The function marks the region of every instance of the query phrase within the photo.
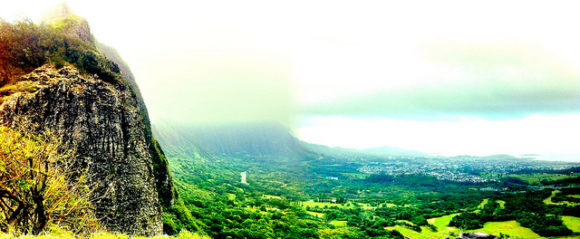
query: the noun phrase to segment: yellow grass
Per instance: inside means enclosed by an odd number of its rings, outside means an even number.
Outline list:
[[[476,207],[479,209],[483,209],[486,204],[488,203],[489,199],[485,198],[487,199],[485,199]]]
[[[459,235],[462,231],[457,228],[447,226],[453,217],[460,214],[452,214],[444,216],[428,219],[428,222],[436,227],[438,231],[432,231],[427,227],[422,227],[422,232],[417,232],[403,226],[398,225],[393,227],[387,227],[386,230],[397,230],[407,238],[416,239],[429,239],[451,237],[452,234]],[[499,236],[501,233],[509,235],[513,238],[521,238],[525,239],[530,238],[543,238],[531,230],[531,229],[520,226],[520,224],[515,221],[506,221],[502,222],[489,222],[485,223],[483,228],[468,231],[470,232],[483,232]],[[575,226],[577,230],[580,230],[580,218],[569,217],[565,219],[568,223],[567,226],[571,228]]]
[[[505,208],[505,204],[506,202],[502,200],[496,200],[496,201],[499,205],[501,209],[504,209]]]
[[[551,205],[563,205],[570,206],[574,207],[580,205],[580,203],[570,202],[566,201],[558,202],[553,202],[552,199],[556,194],[560,192],[560,190],[554,190],[549,197],[542,201],[546,204]]]
[[[324,215],[324,213],[320,213],[316,212],[307,211],[307,213],[318,218],[322,218]]]
[[[531,230],[531,229],[523,227],[517,222],[514,220],[510,221],[496,222],[489,222],[485,223],[483,228],[480,229],[470,230],[470,232],[483,232],[491,234],[498,236],[501,233],[509,235],[513,238],[521,238],[525,239],[530,238],[540,238],[542,237]]]
[[[429,224],[431,224],[435,226],[439,232],[457,232],[458,229],[454,227],[450,227],[448,226],[453,217],[454,217],[460,214],[459,213],[453,214],[452,214],[440,217],[432,218],[431,218],[427,220]]]
[[[330,224],[331,224],[338,227],[346,227],[347,225],[347,221],[343,221],[335,220],[336,221],[331,221]]]
[[[561,217],[564,225],[574,232],[580,232],[580,217],[568,216],[563,216]]]
[[[428,227],[422,227],[421,226],[422,230],[421,232],[417,232],[403,226],[397,225],[393,227],[388,227],[384,229],[391,230],[396,230],[405,236],[405,237],[413,239],[439,239],[444,238],[449,235],[449,234],[441,232],[435,232],[431,231]]]

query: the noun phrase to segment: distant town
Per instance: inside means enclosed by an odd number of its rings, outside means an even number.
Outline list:
[[[526,158],[519,158],[503,155],[498,156],[489,156],[485,157],[469,156],[426,158],[413,157],[393,159],[392,161],[371,162],[358,168],[359,172],[367,174],[383,174],[390,175],[413,174],[421,174],[433,176],[440,180],[458,182],[485,183],[498,181],[492,178],[482,176],[482,174],[491,173],[502,175],[524,171],[561,170],[574,167],[579,167],[580,164],[568,162],[553,162],[533,160]]]

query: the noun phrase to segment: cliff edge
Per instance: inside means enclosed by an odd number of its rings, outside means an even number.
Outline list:
[[[67,16],[49,24],[38,25],[28,22],[12,23],[0,22],[0,124],[14,126],[25,119],[36,131],[49,130],[62,138],[64,143],[75,150],[78,166],[88,169],[91,185],[95,186],[96,212],[101,224],[111,231],[140,235],[155,235],[163,233],[162,208],[171,206],[176,195],[164,154],[152,134],[146,109],[136,84],[127,66],[118,58],[110,59],[112,52],[111,48],[105,53],[100,50],[84,19]]]

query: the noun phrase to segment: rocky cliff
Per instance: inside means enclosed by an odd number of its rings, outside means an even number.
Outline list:
[[[4,98],[4,102],[0,107],[0,121],[4,124],[15,124],[14,120],[24,116],[40,129],[48,129],[63,137],[63,141],[75,149],[80,164],[88,167],[92,182],[96,184],[97,213],[103,224],[110,230],[138,234],[156,234],[162,232],[161,208],[154,170],[155,157],[157,153],[151,150],[153,142],[146,137],[147,128],[135,98],[127,87],[120,85],[114,85],[90,76],[82,76],[74,67],[66,66],[59,70],[48,66],[44,66],[22,77],[15,86],[27,89]]]
[[[3,28],[11,29],[0,35],[0,44],[7,52],[0,63],[11,67],[0,66],[3,69],[11,69],[11,79],[0,81],[9,83],[0,84],[0,124],[13,126],[26,119],[35,130],[49,130],[62,137],[64,143],[75,150],[78,167],[87,168],[91,185],[95,187],[95,204],[97,215],[104,226],[111,231],[142,235],[161,234],[163,229],[162,207],[172,205],[175,194],[166,159],[152,134],[146,109],[137,87],[127,66],[119,59],[108,59],[111,49],[106,53],[98,49],[93,37],[85,38],[90,33],[87,28],[76,27],[74,22],[67,22],[67,29],[34,26],[29,23],[11,26],[4,22]],[[21,36],[33,36],[27,39],[40,39],[44,45],[39,45],[33,42],[27,45],[22,45],[21,41],[13,41],[9,39],[21,39]],[[26,54],[18,55],[20,51],[41,52],[36,59],[34,54]],[[21,62],[34,62],[41,66],[30,71],[31,65]],[[62,66],[55,66],[49,59],[60,59]],[[12,72],[25,72],[17,76]],[[120,71],[119,65],[123,66],[124,73]],[[77,22],[85,26],[86,21]],[[62,47],[52,47],[58,43]]]

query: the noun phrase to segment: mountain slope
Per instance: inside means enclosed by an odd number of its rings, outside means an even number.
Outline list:
[[[245,123],[216,126],[196,126],[180,124],[175,124],[167,122],[161,122],[154,125],[154,130],[167,147],[191,147],[192,145],[202,152],[222,156],[246,156],[255,158],[272,157],[298,158],[303,157],[304,149],[301,143],[288,132],[283,126],[273,123]]]

